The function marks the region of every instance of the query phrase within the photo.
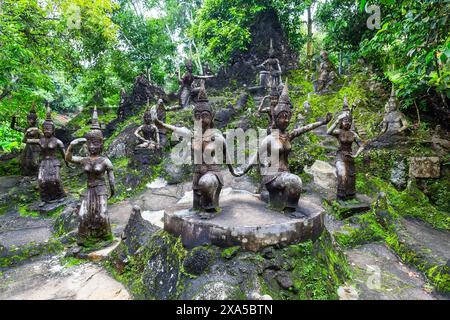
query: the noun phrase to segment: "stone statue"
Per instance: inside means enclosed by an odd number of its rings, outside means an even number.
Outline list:
[[[191,148],[194,155],[193,190],[193,208],[199,215],[203,219],[213,218],[219,211],[219,198],[223,183],[223,179],[220,170],[220,164],[219,155],[215,151],[221,149],[227,158],[226,142],[221,133],[217,130],[213,130],[213,112],[208,99],[204,85],[204,81],[202,81],[198,97],[193,112],[194,114],[195,128],[193,132],[185,127],[178,127],[167,124],[158,119],[155,120],[157,124],[162,126],[178,135],[192,139]],[[231,173],[236,176],[237,175],[229,163],[228,167]],[[210,159],[205,159],[204,154],[210,155]],[[199,155],[202,159],[197,159]]]
[[[258,112],[260,113],[264,113],[268,114],[269,120],[269,129],[273,127],[274,123],[274,120],[273,113],[278,101],[280,95],[279,90],[279,88],[274,81],[271,84],[271,90],[269,95],[264,96],[258,108]],[[270,103],[269,107],[265,106],[266,99],[270,99]]]
[[[332,115],[328,113],[325,120],[316,122],[302,127],[289,132],[287,131],[292,115],[292,105],[289,97],[288,88],[288,81],[286,81],[281,95],[274,111],[274,124],[272,132],[261,142],[259,154],[254,156],[247,167],[242,173],[237,174],[241,176],[248,172],[254,164],[259,155],[261,165],[261,172],[263,176],[263,181],[269,193],[269,207],[277,211],[292,212],[296,211],[302,187],[302,181],[297,175],[290,173],[288,158],[291,151],[291,142],[301,135],[327,123],[331,120]]]
[[[135,131],[134,134],[142,143],[137,146],[137,148],[148,149],[160,149],[160,140],[159,131],[152,118],[151,111],[149,105],[149,100],[147,103],[147,109],[144,114],[144,125],[139,126]]]
[[[314,84],[314,88],[316,93],[325,93],[330,91],[330,87],[334,82],[337,76],[335,72],[333,63],[329,59],[327,51],[321,51],[320,55],[322,60],[320,64],[318,73],[319,75],[318,80]]]
[[[364,146],[359,136],[352,128],[353,118],[346,99],[344,99],[344,109],[350,111],[346,112],[342,112],[328,130],[327,133],[337,138],[339,142],[339,147],[337,151],[336,158],[337,188],[337,196],[338,200],[349,200],[355,198],[356,194],[356,176],[354,160],[363,150]],[[354,155],[352,149],[353,143],[356,143],[359,147],[358,151]]]
[[[258,65],[258,67],[264,67],[270,74],[270,82],[272,86],[273,84],[278,87],[281,83],[281,75],[282,71],[281,69],[280,62],[275,56],[275,51],[273,47],[273,43],[272,38],[270,41],[269,58],[262,63],[263,64]]]
[[[118,111],[118,117],[119,119],[123,119],[125,114],[125,110],[124,110],[126,99],[126,92],[124,88],[121,88],[120,95],[120,101]]]
[[[35,139],[39,140],[43,136],[41,131],[37,128],[38,124],[38,120],[37,115],[35,110],[35,106],[34,101],[32,107],[27,117],[28,127],[26,128],[16,127],[16,118],[14,115],[11,122],[11,129],[21,132],[25,134],[23,141],[26,145],[21,155],[20,160],[20,171],[22,176],[36,176],[38,172],[39,168],[39,160],[40,148],[38,145],[30,143],[26,143],[26,139]]]
[[[63,187],[60,175],[60,163],[56,155],[58,150],[64,159],[65,154],[64,145],[61,141],[54,136],[55,127],[51,117],[51,111],[49,106],[47,106],[47,116],[42,126],[43,136],[39,139],[29,139],[26,137],[36,130],[35,128],[29,128],[25,135],[25,143],[30,144],[34,144],[40,146],[41,151],[40,153],[41,159],[38,176],[38,181],[41,200],[45,202],[52,202],[66,197]]]
[[[385,110],[385,115],[382,122],[382,130],[380,135],[401,135],[408,127],[408,123],[405,116],[402,112],[398,111],[398,101],[396,97],[394,85],[392,85],[391,95],[386,105]]]
[[[66,161],[80,165],[87,175],[87,193],[82,201],[79,211],[80,222],[78,233],[78,244],[83,245],[88,240],[108,240],[112,238],[110,223],[107,208],[108,193],[105,178],[105,172],[108,176],[111,198],[115,193],[115,183],[112,163],[108,158],[101,155],[103,150],[103,135],[99,125],[97,111],[94,106],[91,129],[83,138],[72,141],[67,150],[65,157]],[[81,143],[87,143],[89,157],[73,156],[73,147]]]
[[[196,79],[206,79],[214,77],[212,76],[202,76],[193,74],[193,65],[192,60],[188,60],[185,65],[187,71],[182,78],[179,78],[180,84],[181,85],[179,93],[179,104],[182,108],[186,108],[189,104],[193,93],[197,93],[198,89],[193,89],[193,84]]]

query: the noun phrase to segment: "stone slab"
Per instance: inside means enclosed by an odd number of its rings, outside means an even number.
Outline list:
[[[413,157],[409,159],[410,166],[409,169],[409,176],[415,178],[440,178],[440,157]]]
[[[302,198],[299,202],[299,210],[292,216],[266,209],[266,204],[259,199],[259,195],[240,190],[233,190],[221,196],[220,206],[222,210],[218,216],[208,220],[202,220],[191,209],[191,203],[183,201],[175,207],[165,211],[164,218],[164,229],[176,236],[180,236],[183,244],[189,248],[206,244],[213,244],[221,247],[238,246],[250,251],[257,251],[267,246],[296,243],[311,239],[315,240],[320,236],[324,228],[324,208]]]
[[[355,214],[366,212],[370,210],[372,201],[371,200],[368,196],[357,194],[356,197],[355,201],[346,201],[336,200],[331,202],[337,204],[340,214],[342,218],[347,218]]]

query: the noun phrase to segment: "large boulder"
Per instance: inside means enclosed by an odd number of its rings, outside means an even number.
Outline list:
[[[314,178],[314,183],[321,187],[325,189],[336,190],[336,182],[337,176],[335,167],[326,162],[320,160],[316,160],[310,168],[306,167],[305,172],[312,175]]]

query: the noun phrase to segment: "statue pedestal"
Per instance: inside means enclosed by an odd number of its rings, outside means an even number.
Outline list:
[[[130,157],[129,166],[131,168],[138,169],[144,167],[152,166],[156,165],[160,163],[162,159],[162,153],[161,149],[136,148],[133,153],[134,154]]]
[[[345,219],[355,214],[366,212],[371,209],[371,199],[365,195],[357,194],[355,199],[346,201],[339,200],[331,201],[331,204],[337,205],[337,209],[341,217]]]
[[[164,212],[164,229],[176,236],[180,236],[184,246],[190,248],[206,244],[213,244],[221,247],[240,246],[246,250],[257,251],[265,247],[280,244],[288,244],[317,239],[321,234],[324,228],[324,209],[306,200],[299,200],[299,209],[293,214],[289,215],[273,211],[266,208],[266,204],[259,199],[259,195],[250,193],[245,191],[225,189],[222,193],[220,201],[221,212],[214,218],[207,220],[202,220],[195,212],[191,210],[192,204],[187,197],[183,198],[179,204],[173,208]]]

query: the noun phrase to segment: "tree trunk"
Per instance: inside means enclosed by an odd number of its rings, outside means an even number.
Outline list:
[[[307,9],[307,33],[308,31],[307,40],[307,54],[308,64],[308,68],[311,69],[312,65],[312,57],[313,53],[312,38],[313,40],[312,25],[313,23],[311,15],[311,4]]]

